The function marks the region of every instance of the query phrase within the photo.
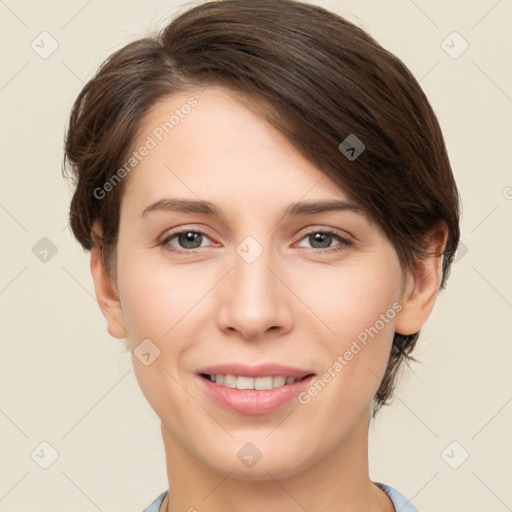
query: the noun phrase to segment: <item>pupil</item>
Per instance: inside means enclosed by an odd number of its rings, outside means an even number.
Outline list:
[[[200,237],[203,236],[198,233],[191,232],[187,232],[181,236],[180,242],[184,247],[189,248],[196,248],[200,246]],[[199,244],[196,243],[199,238]]]
[[[322,245],[323,244],[322,248],[323,247],[328,247],[331,239],[332,239],[332,236],[324,233],[317,233],[313,235],[316,244],[316,242],[318,242]]]

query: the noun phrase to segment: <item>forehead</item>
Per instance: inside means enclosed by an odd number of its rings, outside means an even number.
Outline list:
[[[134,150],[150,147],[130,173],[123,203],[131,204],[140,211],[163,196],[197,198],[223,203],[235,203],[243,198],[244,205],[262,210],[274,204],[282,210],[284,205],[304,198],[310,200],[317,198],[349,199],[340,186],[299,152],[284,135],[268,123],[251,104],[223,89],[211,87],[173,94],[155,104],[145,117],[133,146]]]

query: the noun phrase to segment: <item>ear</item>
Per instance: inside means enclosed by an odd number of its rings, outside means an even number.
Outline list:
[[[107,271],[103,258],[102,247],[102,230],[98,222],[94,221],[91,234],[93,242],[93,246],[91,250],[91,260],[90,264],[92,276],[94,281],[96,295],[98,304],[107,322],[107,329],[110,335],[119,339],[123,339],[127,337],[127,333],[122,312],[121,305],[116,287],[114,276]]]
[[[425,238],[425,245],[429,256],[417,259],[417,269],[413,272],[408,272],[405,281],[404,290],[401,299],[402,310],[396,315],[395,331],[403,336],[418,333],[429,317],[433,309],[442,278],[443,266],[443,253],[445,249],[448,232],[445,222],[438,222]]]

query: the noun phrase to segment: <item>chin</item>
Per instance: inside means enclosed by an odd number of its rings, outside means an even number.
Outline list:
[[[230,478],[248,481],[261,481],[277,479],[285,479],[294,476],[304,470],[308,467],[308,460],[304,459],[302,453],[300,458],[297,457],[302,450],[298,448],[292,449],[293,455],[287,453],[277,454],[275,451],[265,455],[264,450],[260,458],[250,465],[249,461],[245,467],[243,452],[238,458],[238,451],[235,460],[228,458],[205,459],[204,462],[213,470],[222,474],[229,474]]]
[[[300,472],[300,469],[294,467],[290,467],[289,463],[280,464],[275,464],[271,462],[263,466],[261,459],[253,468],[242,468],[238,465],[232,466],[228,464],[224,467],[213,467],[211,468],[223,474],[229,474],[232,479],[247,481],[268,481],[276,479],[279,480],[285,479],[293,476]]]

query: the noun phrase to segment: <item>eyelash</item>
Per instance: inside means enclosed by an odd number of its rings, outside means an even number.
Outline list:
[[[312,248],[312,250],[330,254],[339,252],[353,245],[351,241],[331,230],[314,230],[304,234],[301,240],[315,234],[321,234],[331,236],[338,240],[339,244],[333,248],[319,249]],[[199,234],[207,238],[210,238],[205,232],[198,229],[187,229],[185,230],[177,231],[166,236],[159,245],[169,252],[180,254],[195,254],[200,248],[191,249],[187,250],[183,249],[178,249],[173,246],[171,246],[169,242],[177,236],[191,232],[192,233]]]

